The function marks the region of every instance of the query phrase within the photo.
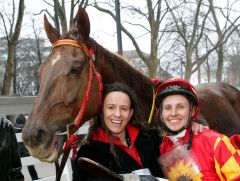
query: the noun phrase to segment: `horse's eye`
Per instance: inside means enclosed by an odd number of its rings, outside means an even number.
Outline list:
[[[81,68],[82,70],[81,66],[77,65],[79,66],[71,66],[70,71],[71,74],[79,75],[81,72]]]

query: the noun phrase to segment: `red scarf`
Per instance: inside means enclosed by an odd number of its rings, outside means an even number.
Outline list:
[[[135,127],[130,124],[128,124],[126,128],[126,130],[128,133],[131,143],[130,147],[127,146],[122,143],[118,138],[114,137],[113,138],[113,144],[117,146],[127,153],[129,155],[143,168],[142,163],[137,150],[135,144],[136,139],[139,133],[139,129]],[[106,143],[110,143],[109,141],[109,137],[107,133],[101,128],[100,128],[95,132],[90,139],[92,140]]]

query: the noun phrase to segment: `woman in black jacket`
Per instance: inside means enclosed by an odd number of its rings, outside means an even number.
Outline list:
[[[103,92],[103,104],[101,113],[93,121],[89,131],[88,137],[85,142],[79,149],[76,160],[73,164],[73,181],[82,180],[80,181],[89,180],[94,180],[95,178],[83,170],[78,167],[77,162],[79,157],[87,157],[97,162],[110,169],[118,174],[131,173],[132,171],[144,168],[148,168],[153,176],[159,177],[163,176],[160,166],[158,163],[157,159],[159,155],[159,150],[158,146],[160,142],[158,132],[154,136],[153,140],[142,127],[143,120],[141,120],[141,115],[138,110],[136,96],[132,89],[121,83],[114,83],[105,86]]]
[[[10,121],[5,118],[0,116],[0,180],[3,181],[22,181],[24,180],[24,176],[21,172],[22,167],[20,158],[19,153],[18,145],[14,131],[13,127]]]

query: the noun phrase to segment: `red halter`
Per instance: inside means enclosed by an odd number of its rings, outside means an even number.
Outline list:
[[[74,123],[79,129],[81,121],[86,109],[86,103],[87,103],[91,87],[92,85],[93,75],[94,73],[97,78],[99,87],[99,94],[100,104],[102,101],[102,89],[103,85],[102,82],[102,78],[98,71],[96,69],[94,65],[94,48],[92,48],[89,50],[86,45],[78,42],[74,40],[66,39],[62,39],[57,41],[53,44],[53,48],[63,45],[69,45],[77,47],[82,49],[87,55],[90,59],[89,60],[89,73],[88,82],[85,93],[84,98],[79,111],[78,114],[75,119]],[[78,145],[74,144],[77,140],[77,135],[75,134],[71,134],[70,132],[69,137],[69,138],[65,143],[65,145],[63,149],[64,152],[70,148],[71,146],[73,150],[72,160],[73,159],[75,158],[77,149],[77,146]]]
[[[89,58],[89,63],[90,67],[89,72],[88,82],[85,93],[84,98],[77,116],[76,117],[74,123],[77,128],[79,128],[84,113],[86,109],[86,104],[88,100],[89,95],[92,84],[93,74],[97,77],[99,86],[99,95],[100,103],[102,103],[102,88],[103,88],[101,75],[99,74],[94,65],[94,47],[89,50],[85,44],[77,42],[77,41],[69,39],[62,39],[57,41],[53,44],[53,49],[58,46],[65,45],[69,45],[77,47],[82,49],[87,55],[90,59]],[[77,137],[76,133],[71,133],[68,129],[68,135],[69,139],[67,140],[66,141],[63,150],[64,153],[62,159],[60,166],[59,166],[58,162],[55,162],[56,170],[56,181],[60,181],[61,176],[69,154],[71,149],[73,150],[72,159],[75,159],[76,154],[78,145],[77,142]]]

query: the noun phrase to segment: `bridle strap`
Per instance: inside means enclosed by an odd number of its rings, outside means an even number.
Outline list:
[[[69,39],[59,39],[61,40],[57,40],[57,41],[53,43],[52,49],[53,49],[59,46],[64,45],[68,45],[75,46],[79,48],[83,48],[81,46],[77,41]]]
[[[82,49],[87,55],[90,59],[89,64],[89,75],[87,87],[85,93],[84,99],[82,103],[81,107],[77,116],[75,119],[74,124],[78,127],[80,126],[81,120],[83,116],[84,112],[86,108],[86,103],[87,103],[91,87],[93,78],[93,72],[96,77],[98,81],[99,85],[99,94],[100,104],[102,101],[102,89],[103,87],[102,82],[102,78],[98,71],[96,69],[94,65],[94,58],[93,60],[94,52],[94,48],[92,48],[89,50],[85,44],[77,42],[77,41],[69,39],[59,39],[61,40],[57,40],[53,45],[53,49],[59,46],[64,45],[69,45],[77,47]]]
[[[156,95],[154,87],[153,90],[153,94],[152,105],[148,120],[148,124],[151,124],[152,119],[155,108],[155,101]]]
[[[90,59],[89,60],[89,70],[88,83],[85,92],[84,98],[79,111],[77,117],[75,118],[74,125],[77,129],[80,127],[81,121],[85,112],[86,108],[86,106],[89,96],[92,85],[93,77],[93,75],[95,75],[98,81],[99,90],[99,94],[100,104],[102,103],[102,88],[103,90],[102,78],[98,71],[96,69],[94,65],[94,47],[89,50],[85,44],[77,42],[78,41],[67,39],[62,39],[57,41],[53,44],[53,46],[52,50],[56,47],[63,45],[69,45],[77,47],[82,49]],[[60,166],[56,166],[56,170],[57,174],[56,177],[56,181],[60,181],[61,176],[68,157],[71,150],[72,149],[73,150],[72,159],[75,159],[76,154],[78,146],[78,142],[76,133],[71,133],[67,128],[68,132],[68,140],[65,142],[63,150],[63,157]],[[54,164],[58,165],[58,162]]]

